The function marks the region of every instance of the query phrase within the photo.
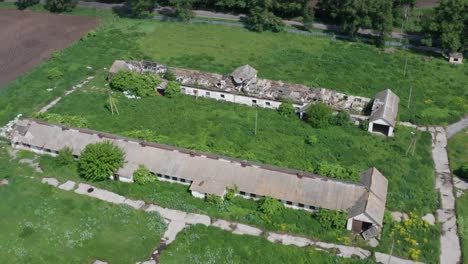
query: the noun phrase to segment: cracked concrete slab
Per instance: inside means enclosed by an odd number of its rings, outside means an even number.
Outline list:
[[[69,191],[74,189],[76,184],[74,181],[70,181],[70,180],[68,181],[63,184],[59,186],[58,187],[63,190]]]
[[[205,215],[198,214],[192,213],[188,213],[185,218],[185,222],[192,225],[195,224],[202,224],[206,226],[209,226],[211,223],[211,219],[209,216]]]
[[[75,193],[82,194],[102,200],[113,203],[118,204],[123,204],[126,198],[123,196],[114,193],[109,191],[100,189],[87,184],[80,183],[78,187],[75,191]]]
[[[348,258],[357,257],[361,259],[366,259],[370,257],[372,255],[370,251],[360,248],[356,247],[339,245],[317,241],[315,241],[311,244],[324,249],[329,249],[327,250],[333,249],[338,251],[337,255],[339,256]]]
[[[254,236],[258,236],[262,234],[263,232],[263,231],[257,228],[253,227],[243,224],[237,223],[235,228],[233,232],[235,234],[250,235]]]
[[[390,255],[377,252],[376,251],[375,256],[377,263],[394,264],[423,264],[425,263],[398,258]]]
[[[45,183],[53,186],[56,187],[59,185],[59,181],[57,179],[53,178],[44,178],[40,181],[43,183]]]
[[[232,223],[221,219],[217,219],[212,225],[213,226],[221,229],[227,231],[231,231],[234,229],[231,227]]]
[[[178,233],[183,230],[186,226],[184,222],[175,221],[171,221],[168,226],[166,231],[163,236],[165,240],[165,244],[167,245],[173,242],[175,239]]]
[[[139,209],[143,207],[144,205],[145,207],[145,202],[141,200],[136,200],[128,199],[128,198],[124,200],[124,204],[126,204],[136,209]]]

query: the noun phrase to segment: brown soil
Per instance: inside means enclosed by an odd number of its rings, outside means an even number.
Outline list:
[[[49,58],[54,51],[60,50],[68,46],[79,39],[83,35],[98,25],[98,20],[95,18],[66,15],[53,14],[44,12],[22,11],[11,9],[0,9],[0,89],[7,83],[15,79],[19,76],[33,69],[39,63]]]

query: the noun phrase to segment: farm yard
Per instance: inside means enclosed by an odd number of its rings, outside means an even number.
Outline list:
[[[96,18],[79,16],[68,16],[52,14],[43,12],[23,11],[0,8],[0,23],[2,26],[0,29],[0,56],[2,60],[0,68],[0,89],[9,82],[30,71],[38,64],[48,59],[55,51],[63,49],[79,39],[89,31],[98,26],[98,21]]]

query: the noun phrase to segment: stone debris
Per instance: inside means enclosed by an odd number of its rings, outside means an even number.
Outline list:
[[[69,191],[74,189],[76,183],[74,181],[70,181],[70,180],[68,181],[63,184],[59,186],[58,187],[63,190]]]
[[[39,173],[43,173],[43,171],[41,167],[40,167],[38,163],[34,162],[34,160],[30,159],[22,159],[17,162],[21,163],[26,164],[35,169],[35,171]]]
[[[247,235],[258,236],[262,234],[263,232],[263,231],[257,228],[253,227],[243,224],[237,223],[235,230],[232,232],[235,234]]]
[[[5,126],[1,127],[0,128],[0,138],[9,138],[9,135],[13,129],[14,125],[16,124],[18,120],[22,115],[23,114],[18,114],[14,119],[8,122]]]
[[[3,179],[1,180],[0,181],[0,186],[7,185],[9,184],[9,181],[7,179]]]
[[[423,220],[430,224],[430,225],[434,225],[435,223],[435,216],[433,214],[429,213],[427,214],[426,215],[422,217],[422,221]]]
[[[41,182],[44,183],[51,185],[55,187],[57,187],[59,185],[59,181],[57,179],[53,178],[43,178]]]
[[[391,214],[393,218],[393,220],[397,222],[401,222],[403,220],[407,220],[409,219],[409,215],[405,213],[399,212],[391,212]]]

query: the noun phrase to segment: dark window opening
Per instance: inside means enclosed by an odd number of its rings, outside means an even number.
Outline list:
[[[388,136],[390,127],[388,126],[374,123],[372,128],[372,132],[376,132],[381,133]]]
[[[187,181],[184,179],[180,179],[182,180],[180,181],[185,183]]]
[[[298,205],[300,208],[304,208],[304,204],[300,203]]]
[[[176,177],[172,177],[172,180],[177,181],[179,179]]]
[[[241,196],[242,195],[246,195],[246,193],[242,191],[240,191]]]
[[[270,102],[266,102],[266,105],[269,106],[272,104]]]
[[[208,96],[210,95],[210,92],[208,92],[204,93]]]
[[[221,98],[225,98],[225,95],[223,94],[220,95]]]
[[[258,197],[254,194],[250,194],[250,197],[254,198]]]
[[[287,202],[286,201],[287,205],[292,205],[292,202],[288,201]]]
[[[252,104],[257,104],[257,100],[252,100]]]

